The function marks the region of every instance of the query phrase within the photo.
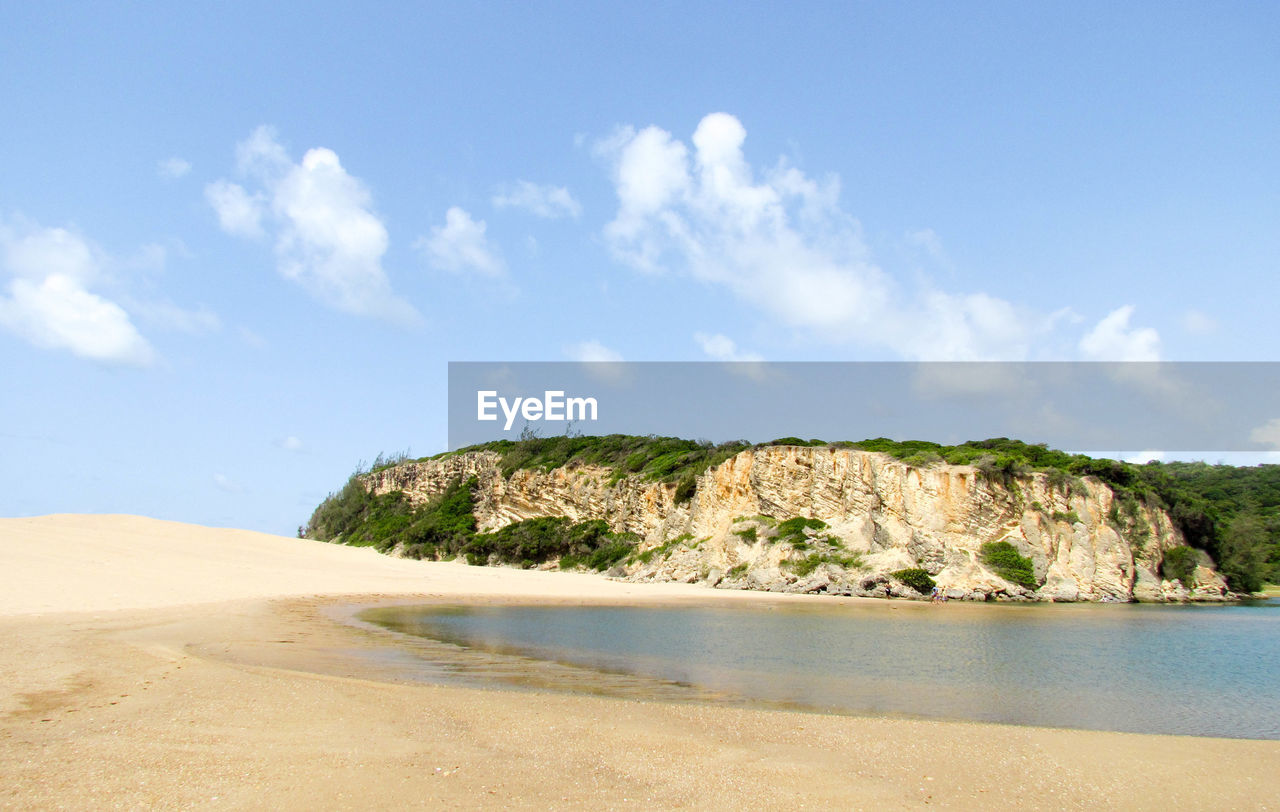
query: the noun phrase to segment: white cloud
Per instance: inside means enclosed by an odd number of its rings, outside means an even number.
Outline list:
[[[1253,429],[1250,434],[1250,439],[1255,442],[1263,444],[1269,445],[1276,449],[1280,449],[1280,418],[1275,418],[1270,420],[1266,423]]]
[[[387,230],[372,208],[372,197],[361,181],[347,172],[334,151],[320,147],[306,151],[300,163],[294,163],[270,127],[259,127],[244,141],[237,145],[237,170],[262,188],[254,193],[224,179],[206,186],[206,195],[224,230],[236,236],[252,237],[266,232],[267,221],[273,228],[278,272],[333,308],[353,314],[379,318],[403,324],[417,324],[422,318],[409,303],[394,294],[381,262],[389,244]]]
[[[536,184],[521,179],[513,187],[505,188],[492,198],[492,204],[497,208],[515,207],[526,210],[540,217],[552,219],[568,216],[574,218],[580,217],[582,209],[580,203],[571,195],[567,188]]]
[[[1209,335],[1217,330],[1218,325],[1216,320],[1200,311],[1191,308],[1182,317],[1182,327],[1189,333],[1200,336]]]
[[[0,223],[0,243],[3,247],[5,268],[12,275],[30,280],[41,280],[54,275],[68,277],[82,284],[91,284],[101,277],[102,258],[83,237],[67,229],[42,227],[20,220],[15,227],[8,227]]]
[[[229,234],[240,237],[260,237],[264,235],[263,222],[266,211],[264,195],[260,193],[250,194],[240,185],[224,180],[217,180],[207,185],[204,190],[206,199],[217,215],[220,227]]]
[[[1129,327],[1129,321],[1135,309],[1131,304],[1114,309],[1079,341],[1079,349],[1090,360],[1117,362],[1148,362],[1160,360],[1160,339],[1157,331],[1152,328]]]
[[[155,361],[156,353],[134,326],[127,312],[118,304],[88,289],[102,279],[101,258],[84,238],[66,229],[41,227],[21,221],[15,228],[0,222],[0,258],[10,278],[6,295],[0,295],[0,326],[37,347],[66,350],[82,358],[109,363],[145,366]]]
[[[118,305],[84,289],[76,279],[60,274],[51,274],[39,283],[26,279],[16,279],[9,285],[9,297],[0,297],[0,325],[37,346],[52,349],[65,349],[81,357],[99,361],[145,366],[153,362],[155,357],[152,348],[134,327],[127,313]]]
[[[624,360],[622,355],[616,351],[607,347],[597,340],[592,339],[566,346],[564,350],[566,355],[574,361],[586,363],[619,363]]]
[[[187,161],[179,157],[174,156],[161,160],[157,164],[157,171],[160,176],[165,179],[174,180],[182,178],[190,172],[192,165]]]
[[[433,267],[456,273],[472,271],[486,276],[495,277],[503,275],[506,265],[487,239],[485,222],[473,220],[469,213],[458,207],[451,207],[446,213],[445,225],[433,227],[429,236],[420,238],[416,244]]]
[[[596,146],[597,153],[610,161],[619,204],[616,216],[604,229],[605,241],[617,259],[643,271],[681,270],[702,281],[718,285],[783,322],[832,343],[857,342],[888,347],[910,358],[935,360],[1020,359],[1028,355],[1031,339],[1046,328],[1047,318],[985,293],[952,294],[921,285],[909,292],[869,260],[858,222],[839,207],[839,181],[833,177],[817,181],[784,161],[758,174],[747,162],[742,149],[747,132],[733,115],[717,113],[704,117],[692,137],[692,149],[656,126],[637,131],[624,127]]]
[[[710,334],[699,332],[694,334],[694,340],[708,357],[719,361],[732,362],[760,362],[764,360],[762,356],[753,352],[745,352],[739,349],[733,340],[722,334]]]

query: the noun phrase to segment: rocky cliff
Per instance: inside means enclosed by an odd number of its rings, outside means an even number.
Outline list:
[[[477,477],[474,512],[481,530],[493,530],[523,519],[548,516],[606,520],[613,530],[635,533],[644,539],[635,554],[609,572],[611,576],[638,581],[705,581],[716,587],[856,595],[917,597],[919,593],[897,572],[924,569],[948,598],[978,600],[1127,601],[1225,600],[1231,593],[1204,554],[1189,587],[1159,577],[1164,552],[1185,543],[1164,512],[1118,496],[1101,481],[1035,474],[989,478],[971,466],[939,464],[916,468],[883,454],[843,448],[774,446],[747,450],[702,473],[692,498],[676,504],[676,485],[626,477],[616,480],[611,469],[589,466],[517,471],[504,478],[497,452],[481,451],[404,464],[366,475],[362,482],[374,493],[402,490],[411,502],[426,503],[459,478]],[[983,544],[1005,541],[1031,562],[1035,583],[1014,584],[984,562]],[[797,532],[793,518],[813,519]]]

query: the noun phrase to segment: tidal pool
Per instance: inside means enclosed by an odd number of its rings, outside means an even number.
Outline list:
[[[753,703],[839,713],[904,715],[1073,728],[1280,740],[1280,603],[1266,601],[1228,606],[882,604],[766,604],[682,607],[552,606],[439,606],[378,608],[360,613],[363,620],[430,644],[416,653],[423,679],[455,679],[649,697]]]

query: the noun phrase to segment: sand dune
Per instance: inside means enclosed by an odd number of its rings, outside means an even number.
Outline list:
[[[127,516],[53,516],[0,521],[0,684],[0,806],[18,808],[198,807],[265,808],[784,808],[804,806],[878,809],[942,805],[957,808],[1265,808],[1280,796],[1280,743],[1134,735],[915,720],[849,717],[601,697],[397,683],[350,652],[383,650],[385,639],[331,619],[334,596],[355,594],[443,600],[755,600],[776,598],[680,585],[625,585],[592,576],[394,560],[363,550],[234,530],[219,530]]]
[[[471,567],[461,563],[422,562],[388,557],[367,548],[355,548],[241,530],[212,528],[126,515],[61,515],[0,520],[0,564],[6,573],[7,588],[0,593],[0,615],[160,608],[221,601],[329,594],[412,594],[651,599],[709,595],[706,588],[674,584],[637,586],[610,581],[596,575]]]

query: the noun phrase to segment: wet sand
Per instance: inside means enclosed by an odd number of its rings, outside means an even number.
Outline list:
[[[632,603],[778,599],[678,585],[627,585],[591,576],[398,561],[360,550],[231,530],[219,530],[132,517],[59,516],[0,520],[0,569],[7,585],[0,598],[0,675],[7,689],[0,705],[0,804],[18,808],[141,806],[313,807],[766,808],[813,806],[868,809],[911,806],[1063,808],[1265,808],[1280,796],[1280,742],[1135,735],[935,721],[837,716],[692,703],[411,683],[375,658],[353,655],[386,645],[380,633],[335,621],[336,607],[357,600],[376,602],[534,601]]]

